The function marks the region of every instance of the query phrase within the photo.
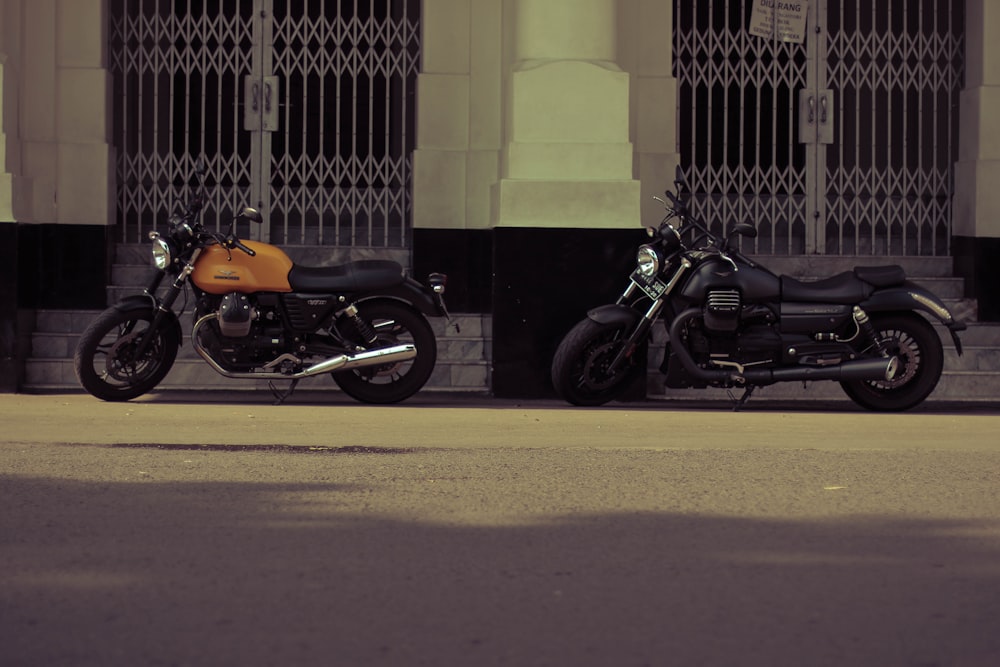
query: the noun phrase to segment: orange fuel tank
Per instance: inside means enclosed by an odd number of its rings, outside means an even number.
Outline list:
[[[194,284],[206,292],[213,294],[265,292],[292,292],[287,277],[294,263],[285,253],[275,246],[259,242],[243,241],[243,244],[255,251],[257,255],[251,256],[236,248],[229,250],[218,245],[210,246],[204,249],[198,259],[191,278]]]

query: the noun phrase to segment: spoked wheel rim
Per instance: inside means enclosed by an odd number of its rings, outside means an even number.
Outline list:
[[[376,343],[369,345],[365,344],[365,349],[374,350],[401,345],[412,345],[417,351],[416,356],[410,359],[383,363],[333,373],[334,380],[347,394],[360,401],[368,403],[394,403],[404,400],[421,389],[430,377],[436,362],[436,339],[430,326],[420,314],[410,308],[390,302],[364,303],[359,307],[360,315],[372,328],[376,335]]]
[[[390,385],[403,379],[412,368],[414,364],[412,360],[398,361],[356,369],[351,371],[360,378],[371,384],[385,384]],[[412,334],[405,326],[393,319],[379,319],[372,322],[373,327],[377,334],[377,341],[370,349],[377,349],[407,344],[415,345],[415,340]]]
[[[877,391],[889,391],[898,389],[913,381],[921,371],[923,367],[923,355],[919,344],[909,332],[900,330],[888,330],[880,332],[879,336],[889,356],[898,359],[891,377],[885,380],[875,380],[867,383],[870,388]]]
[[[942,344],[938,333],[926,319],[916,314],[889,313],[872,316],[872,325],[884,351],[897,362],[889,377],[872,380],[842,381],[841,385],[847,395],[857,404],[868,409],[879,411],[898,411],[910,409],[923,401],[935,388],[943,372],[944,357]],[[874,346],[860,352],[866,356],[875,353]]]
[[[129,400],[145,393],[160,383],[170,370],[175,360],[180,341],[180,331],[176,321],[166,323],[149,337],[146,348],[140,356],[138,350],[155,317],[155,312],[150,309],[137,309],[128,311],[109,309],[98,316],[81,335],[74,357],[74,370],[82,386],[95,397],[110,401]]]
[[[119,337],[107,343],[101,341],[95,350],[95,368],[99,366],[99,357],[104,354],[103,372],[97,374],[105,383],[131,386],[154,374],[160,366],[162,340],[157,335],[150,343],[143,357],[137,359],[135,354],[145,331],[134,331],[135,321],[129,321],[119,327]],[[122,331],[127,329],[132,329],[126,333]]]

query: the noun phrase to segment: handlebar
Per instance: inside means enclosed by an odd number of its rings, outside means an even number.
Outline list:
[[[242,251],[251,257],[256,256],[256,252],[252,249],[243,244],[240,240],[235,238],[231,238],[230,242],[234,248],[235,247]]]

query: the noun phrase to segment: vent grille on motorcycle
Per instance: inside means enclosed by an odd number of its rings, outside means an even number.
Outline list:
[[[246,295],[235,292],[224,295],[219,309],[218,321],[221,334],[225,337],[244,337],[249,334],[253,315],[253,310]]]
[[[738,290],[715,290],[708,293],[704,309],[704,323],[707,330],[731,332],[737,329],[741,307],[741,297]]]

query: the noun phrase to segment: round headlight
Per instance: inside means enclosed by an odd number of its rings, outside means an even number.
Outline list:
[[[172,261],[172,251],[168,241],[158,236],[152,239],[152,249],[153,263],[156,268],[160,270],[164,270],[169,267]]]
[[[654,247],[647,245],[643,245],[638,249],[636,258],[637,268],[640,274],[647,278],[652,278],[657,274],[660,268],[660,258]]]

